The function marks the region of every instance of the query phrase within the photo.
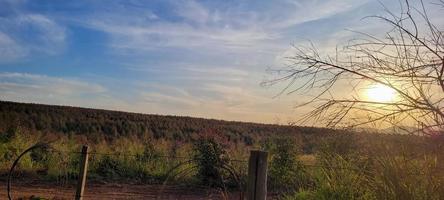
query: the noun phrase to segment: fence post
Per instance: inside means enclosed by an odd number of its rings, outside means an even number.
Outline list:
[[[247,200],[266,200],[267,192],[267,159],[268,153],[263,151],[251,151],[250,154],[248,171],[247,190]]]
[[[82,147],[81,160],[79,174],[79,176],[76,193],[75,199],[77,200],[81,200],[83,199],[83,195],[86,182],[87,169],[88,163],[88,147],[89,146],[85,145]]]

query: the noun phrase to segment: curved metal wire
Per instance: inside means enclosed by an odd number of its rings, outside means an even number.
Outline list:
[[[19,162],[22,157],[27,153],[32,150],[40,148],[45,149],[49,148],[49,144],[48,143],[38,142],[21,153],[18,157],[13,163],[9,171],[8,176],[7,185],[7,189],[8,199],[11,200],[13,199],[11,193],[11,186],[12,174],[15,168]]]

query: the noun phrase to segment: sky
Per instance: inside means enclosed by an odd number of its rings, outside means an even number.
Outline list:
[[[274,1],[254,0],[195,1],[191,0],[95,0],[91,1],[23,0],[0,0],[0,100],[74,106],[156,114],[189,116],[253,122],[285,124],[299,117],[310,108],[294,108],[307,97],[302,94],[278,95],[285,85],[264,87],[259,83],[270,79],[267,69],[280,67],[285,64],[285,58],[291,55],[293,45],[301,45],[310,41],[323,51],[329,51],[357,35],[351,30],[375,33],[387,32],[387,27],[376,20],[362,18],[372,15],[385,15],[382,4],[395,13],[399,10],[399,2],[390,0],[278,0]],[[432,3],[425,0],[426,6],[434,7]]]

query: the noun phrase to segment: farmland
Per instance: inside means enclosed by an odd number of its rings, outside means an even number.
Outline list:
[[[88,178],[90,185],[98,184],[163,185],[187,187],[203,185],[207,187],[235,192],[245,186],[249,150],[261,149],[269,152],[268,186],[271,193],[285,199],[316,199],[338,195],[338,199],[372,199],[406,197],[423,197],[429,195],[430,199],[438,199],[442,197],[442,155],[438,153],[442,147],[440,138],[390,134],[359,133],[341,130],[234,122],[185,117],[150,115],[69,107],[4,102],[0,104],[1,129],[1,170],[5,176],[12,162],[22,151],[38,142],[47,142],[50,147],[33,151],[22,158],[14,176],[16,184],[28,180],[59,185],[72,186],[77,181],[81,145],[89,144],[91,151]],[[239,175],[240,180],[236,180],[220,167],[228,165]],[[223,177],[222,182],[215,177]],[[176,170],[170,170],[179,165]]]

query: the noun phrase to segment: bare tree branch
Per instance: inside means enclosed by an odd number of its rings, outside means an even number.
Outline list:
[[[322,56],[312,43],[307,47],[293,46],[295,53],[291,56],[286,58],[290,64],[286,70],[278,71],[284,75],[269,81],[265,81],[261,84],[268,86],[283,82],[288,83],[279,94],[289,94],[299,91],[312,94],[312,98],[300,104],[300,106],[315,106],[313,110],[305,115],[299,122],[304,123],[310,121],[324,122],[325,126],[334,127],[344,123],[350,126],[357,126],[378,123],[385,123],[400,127],[397,123],[409,123],[422,124],[418,130],[424,131],[423,127],[444,129],[444,32],[433,24],[427,13],[423,2],[421,0],[419,9],[414,7],[407,0],[402,3],[401,15],[396,15],[384,7],[389,17],[371,16],[367,18],[377,19],[391,26],[390,30],[382,37],[360,32],[353,31],[365,38],[350,40],[341,52],[337,48],[334,55]],[[396,94],[396,98],[390,102],[380,102],[366,99],[358,92],[363,89],[364,82],[367,86],[377,84],[393,89]],[[348,96],[343,96],[338,99],[338,95],[334,95],[341,82],[347,82],[351,84],[352,93]]]

